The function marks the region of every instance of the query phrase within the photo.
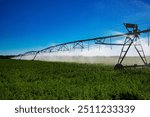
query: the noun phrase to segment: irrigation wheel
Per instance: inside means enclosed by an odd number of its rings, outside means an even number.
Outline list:
[[[124,68],[125,67],[121,64],[116,64],[114,68],[114,70],[123,70]]]

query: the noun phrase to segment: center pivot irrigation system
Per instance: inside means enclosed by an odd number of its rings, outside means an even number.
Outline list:
[[[23,56],[32,55],[33,55],[33,59],[31,60],[35,60],[38,54],[43,53],[49,53],[61,51],[71,51],[77,49],[81,49],[81,52],[84,48],[88,48],[89,51],[90,43],[93,42],[94,42],[94,44],[108,45],[113,46],[113,45],[118,46],[122,46],[121,52],[119,58],[118,57],[118,62],[115,66],[114,69],[123,69],[127,67],[138,67],[145,66],[150,67],[150,63],[148,63],[142,46],[141,44],[140,37],[139,37],[141,33],[147,33],[149,34],[150,30],[150,29],[148,29],[140,31],[137,24],[124,23],[125,28],[127,29],[128,33],[115,35],[108,36],[102,37],[93,38],[89,39],[79,40],[65,43],[52,46],[49,47],[41,50],[35,51],[30,51],[23,54],[20,54],[16,56],[21,60]],[[122,63],[127,54],[129,50],[132,45],[134,46],[139,56],[143,62],[145,64],[141,65],[136,65],[138,64],[127,66],[123,66]],[[124,43],[112,43],[111,39],[112,40],[113,39],[115,40],[116,37],[125,37]],[[148,37],[148,45],[150,41],[149,40],[149,36]],[[110,41],[108,42],[109,39]]]

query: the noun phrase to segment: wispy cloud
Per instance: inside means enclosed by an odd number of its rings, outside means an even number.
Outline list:
[[[136,23],[145,23],[146,20],[147,22],[150,18],[150,4],[141,0],[128,0],[128,5],[129,5],[135,9],[134,13],[129,14],[131,15],[125,16],[124,15],[123,22],[125,22],[126,21]]]

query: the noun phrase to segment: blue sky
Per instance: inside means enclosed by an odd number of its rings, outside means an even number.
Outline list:
[[[118,31],[122,32],[124,31],[122,23],[127,22],[140,24],[141,28],[146,28],[150,27],[150,0],[0,0],[0,54],[17,54],[32,50],[38,50],[54,44],[83,39],[109,35],[114,32],[118,32]]]

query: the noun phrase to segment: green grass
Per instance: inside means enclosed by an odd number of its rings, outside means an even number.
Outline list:
[[[2,60],[1,58],[0,63],[0,99],[53,99],[64,100],[69,99],[76,100],[80,99],[85,100],[91,99],[93,100],[106,99],[104,100],[111,99],[119,99],[123,100],[128,99],[140,99],[145,100],[150,99],[150,68],[137,69],[118,71],[114,71],[112,66],[108,66],[97,64],[85,64],[67,63],[63,63],[32,61],[7,60]]]

